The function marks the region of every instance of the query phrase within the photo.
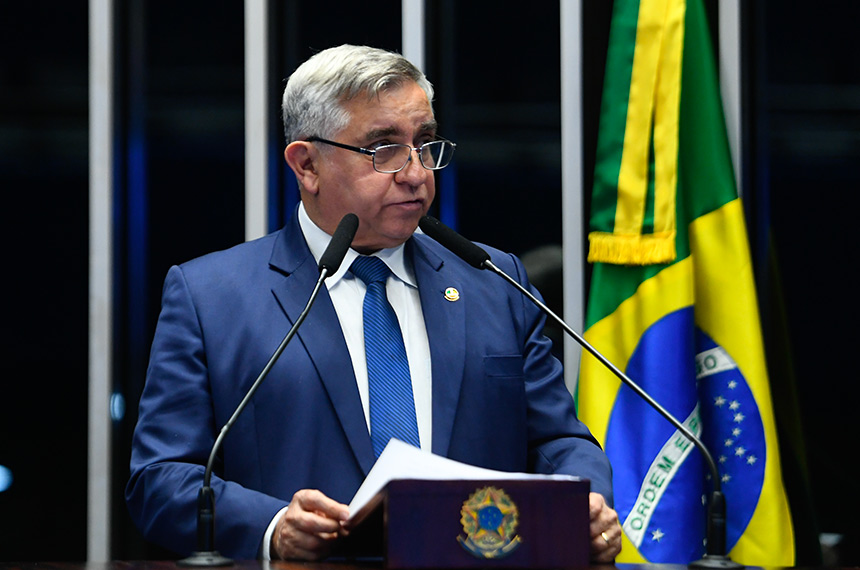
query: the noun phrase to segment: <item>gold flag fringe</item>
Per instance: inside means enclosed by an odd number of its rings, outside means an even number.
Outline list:
[[[589,237],[590,243],[588,257],[588,262],[600,262],[621,265],[645,265],[669,263],[676,259],[675,242],[675,231],[666,232],[644,235],[640,234],[630,235],[616,234],[604,232],[590,232]]]

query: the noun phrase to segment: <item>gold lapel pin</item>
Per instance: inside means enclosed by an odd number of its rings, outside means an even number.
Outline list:
[[[459,300],[460,296],[459,292],[456,288],[452,287],[447,287],[444,294],[446,300],[453,302]]]

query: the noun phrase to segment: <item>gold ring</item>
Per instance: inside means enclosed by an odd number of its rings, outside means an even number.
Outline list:
[[[603,538],[606,542],[608,544],[610,544],[610,541],[605,532],[601,532],[602,539]]]

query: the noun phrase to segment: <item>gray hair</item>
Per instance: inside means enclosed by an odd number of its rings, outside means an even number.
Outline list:
[[[371,98],[386,90],[398,87],[409,81],[413,81],[423,89],[432,105],[433,88],[422,72],[400,54],[366,46],[341,45],[317,53],[297,68],[288,81],[283,95],[282,108],[284,131],[287,143],[313,136],[331,138],[348,124],[350,117],[342,104],[363,93]]]

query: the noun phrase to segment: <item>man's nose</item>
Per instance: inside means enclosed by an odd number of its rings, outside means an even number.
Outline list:
[[[414,186],[422,184],[426,181],[426,177],[431,173],[424,167],[420,160],[419,153],[419,149],[412,149],[406,165],[397,175],[402,175],[400,181],[407,182]]]

